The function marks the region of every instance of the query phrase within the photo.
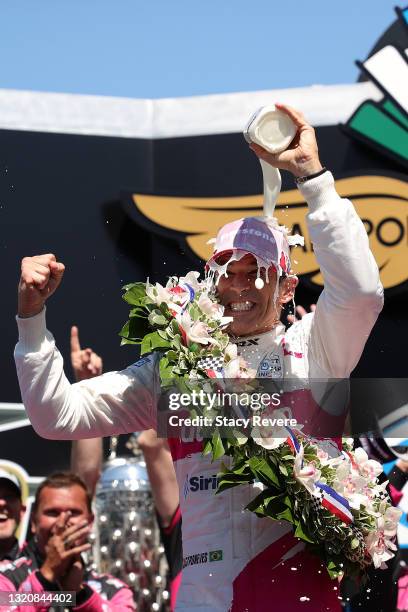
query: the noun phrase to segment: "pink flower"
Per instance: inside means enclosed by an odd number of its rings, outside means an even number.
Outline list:
[[[386,537],[384,532],[382,529],[369,533],[365,538],[365,542],[367,550],[373,560],[374,567],[377,568],[386,569],[387,567],[385,562],[389,560],[393,557],[397,547],[393,541]]]

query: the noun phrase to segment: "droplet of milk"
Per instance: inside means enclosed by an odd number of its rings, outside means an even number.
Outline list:
[[[264,282],[262,278],[257,278],[255,281],[255,287],[259,290],[261,290],[264,286]]]

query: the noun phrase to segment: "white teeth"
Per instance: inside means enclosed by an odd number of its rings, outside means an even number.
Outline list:
[[[253,303],[248,301],[244,301],[246,302],[239,302],[231,303],[229,308],[233,311],[248,311],[252,309]]]

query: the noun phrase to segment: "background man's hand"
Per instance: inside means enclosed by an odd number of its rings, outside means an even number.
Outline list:
[[[300,319],[304,317],[308,312],[304,307],[300,305],[299,305],[297,306],[296,307],[296,313],[299,317]],[[288,314],[287,319],[289,323],[293,324],[298,318],[293,315],[289,315]],[[310,306],[310,310],[309,312],[314,312],[316,309],[316,304],[311,304]]]
[[[23,318],[34,316],[40,312],[43,308],[46,300],[55,292],[61,281],[64,273],[65,268],[63,264],[56,261],[54,254],[45,254],[32,257],[26,257],[22,260],[21,267],[21,276],[18,289],[18,315]]]
[[[260,146],[254,143],[249,146],[257,156],[276,168],[287,170],[297,177],[306,176],[313,174],[323,169],[319,159],[317,142],[314,128],[308,123],[302,114],[291,107],[277,103],[275,105],[277,109],[287,114],[294,122],[298,130],[296,135],[289,148],[282,152],[277,154],[272,154],[268,152]]]
[[[60,581],[70,569],[73,563],[77,562],[81,553],[90,549],[91,545],[83,540],[90,534],[90,526],[88,522],[84,521],[67,527],[67,523],[70,517],[69,513],[62,513],[53,530],[53,534],[48,541],[46,547],[46,558],[40,570],[43,576],[48,580],[52,582]]]
[[[83,583],[84,575],[84,565],[79,555],[78,554],[67,571],[64,575],[59,581],[60,586],[63,591],[73,591],[77,592],[80,590]]]
[[[72,326],[71,331],[71,362],[76,381],[83,380],[98,376],[102,373],[103,367],[102,358],[90,348],[82,349],[80,344],[78,328],[76,326]]]

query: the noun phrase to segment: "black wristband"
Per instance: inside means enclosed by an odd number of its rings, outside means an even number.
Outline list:
[[[57,581],[53,582],[49,581],[41,572],[42,571],[38,570],[35,573],[38,580],[42,586],[46,591],[60,591],[61,589],[59,584]]]
[[[395,464],[388,476],[389,483],[393,485],[396,489],[400,491],[404,487],[408,480],[408,473],[403,471]]]
[[[315,173],[306,176],[298,177],[295,178],[295,182],[297,185],[302,184],[308,181],[318,177],[325,173],[327,170],[326,166],[325,168],[324,166],[321,170]]]
[[[76,606],[80,606],[82,605],[93,596],[94,592],[92,588],[87,584],[83,584],[81,588],[76,594]]]

